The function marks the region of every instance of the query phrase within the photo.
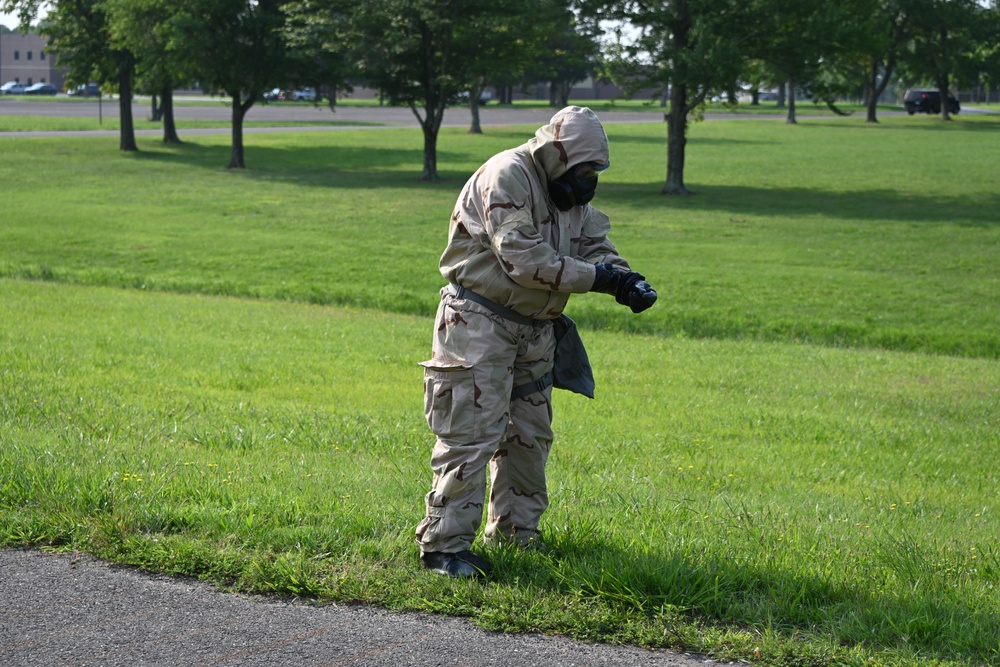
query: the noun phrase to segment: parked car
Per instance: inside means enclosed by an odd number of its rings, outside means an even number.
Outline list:
[[[917,113],[939,114],[941,110],[940,92],[936,89],[910,89],[905,92],[903,102],[906,112],[910,115]],[[948,92],[947,101],[948,112],[952,114],[958,114],[960,110],[960,103],[952,94]]]
[[[317,97],[315,89],[308,87],[292,91],[291,96],[291,101],[308,101],[312,102],[316,101]]]
[[[68,91],[67,94],[71,96],[92,97],[99,97],[101,94],[98,84],[94,83],[87,84],[82,84]]]
[[[56,87],[50,84],[42,83],[37,83],[30,86],[24,90],[24,94],[29,95],[56,95],[57,91]]]
[[[492,92],[484,90],[480,92],[478,104],[482,106],[488,104],[488,102],[492,100]],[[457,94],[455,99],[456,103],[463,103],[467,104],[469,102],[470,92],[468,91],[464,91]]]
[[[17,82],[12,81],[3,84],[0,88],[0,94],[23,94],[26,88],[24,85]]]
[[[279,88],[275,88],[271,90],[264,93],[263,96],[264,100],[269,101],[276,101],[282,98],[282,90]]]

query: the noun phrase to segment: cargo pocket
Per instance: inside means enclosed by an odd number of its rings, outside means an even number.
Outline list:
[[[424,367],[425,415],[429,428],[442,440],[456,444],[463,444],[475,439],[479,421],[477,413],[473,365],[463,361],[433,359],[419,363]]]

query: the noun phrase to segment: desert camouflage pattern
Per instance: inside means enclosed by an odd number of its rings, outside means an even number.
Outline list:
[[[518,324],[503,318],[476,303],[455,297],[445,288],[437,314],[432,359],[425,362],[425,412],[428,423],[438,438],[432,454],[433,485],[426,497],[426,517],[415,530],[422,551],[458,552],[470,547],[481,524],[486,491],[486,470],[489,463],[491,482],[485,539],[491,543],[511,539],[527,547],[537,539],[539,519],[549,504],[544,470],[552,441],[550,388],[512,401],[511,388],[536,380],[551,369],[555,344],[552,322],[539,320],[534,324]]]
[[[492,157],[465,184],[452,215],[448,244],[439,264],[444,278],[535,321],[529,325],[513,322],[472,301],[458,298],[446,287],[436,316],[432,358],[425,362],[425,414],[437,439],[432,455],[433,484],[425,499],[426,515],[415,531],[422,552],[457,552],[470,547],[482,522],[489,463],[491,486],[484,537],[487,542],[510,540],[526,547],[538,542],[538,523],[548,504],[545,468],[552,441],[551,387],[512,401],[511,388],[537,380],[552,370],[555,342],[551,320],[561,315],[571,293],[589,292],[595,278],[594,263],[608,262],[628,270],[629,266],[607,238],[611,223],[606,215],[587,204],[563,213],[548,201],[548,183],[582,162],[608,162],[608,140],[601,124],[591,109],[570,106],[560,111],[525,144]]]
[[[587,293],[595,281],[594,263],[609,262],[627,270],[629,266],[606,237],[611,228],[608,216],[588,204],[562,213],[548,202],[548,182],[564,174],[569,168],[585,162],[605,163],[609,160],[608,139],[598,118],[590,109],[573,106],[563,109],[527,143],[492,157],[465,184],[452,214],[448,245],[439,264],[444,277],[526,317],[551,320],[562,314],[571,293]]]

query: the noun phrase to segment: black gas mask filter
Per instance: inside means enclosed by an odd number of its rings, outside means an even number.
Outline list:
[[[591,162],[587,162],[574,166],[557,179],[549,182],[549,194],[552,201],[560,211],[567,211],[576,206],[582,206],[590,202],[594,197],[596,192],[599,172],[609,167],[609,161],[603,164]]]

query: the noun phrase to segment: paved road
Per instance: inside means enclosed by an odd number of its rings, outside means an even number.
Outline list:
[[[390,127],[419,127],[417,119],[407,107],[366,107],[338,106],[334,112],[325,106],[289,105],[280,103],[256,104],[245,117],[249,121],[275,121],[303,123],[336,121],[342,123],[377,123]],[[6,99],[0,95],[0,115],[47,116],[80,116],[118,118],[117,100],[95,100],[38,102],[22,99]],[[524,125],[540,126],[548,122],[554,110],[548,108],[528,109],[486,105],[480,108],[481,123],[485,126]],[[205,104],[204,98],[193,98],[198,104],[180,104],[175,107],[175,116],[180,123],[186,120],[208,120],[227,121],[231,120],[231,109],[220,101]],[[652,106],[649,111],[602,111],[598,114],[604,123],[635,123],[664,122],[663,110]],[[468,127],[472,120],[468,107],[448,107],[443,120],[443,126]],[[764,115],[724,113],[707,113],[705,119],[750,120],[784,120],[783,115]],[[343,130],[344,126],[320,126],[305,128],[299,126],[284,128],[245,128],[246,132],[300,131],[304,129]],[[142,118],[149,114],[148,103],[133,103],[133,117]],[[229,132],[227,127],[199,130],[182,128],[184,134]],[[991,109],[966,108],[964,114],[998,113]],[[901,111],[894,112],[882,111],[881,116],[902,115]],[[162,129],[139,131],[159,135]],[[822,118],[815,116],[801,116],[803,120]],[[30,133],[0,133],[26,136]],[[95,130],[85,133],[94,137]]]
[[[246,121],[274,121],[303,123],[335,121],[341,123],[378,123],[390,127],[419,127],[418,119],[407,107],[361,107],[339,106],[333,112],[327,107],[271,103],[254,105],[245,117]],[[96,100],[39,102],[20,99],[5,99],[0,96],[0,115],[41,116],[75,116],[117,118],[118,106],[116,100],[105,100],[99,104]],[[548,122],[554,112],[552,109],[514,109],[496,106],[480,107],[481,123],[485,126],[495,126],[523,124],[540,126]],[[215,104],[180,104],[175,107],[175,117],[181,125],[186,120],[207,120],[230,121],[231,109],[220,102]],[[646,112],[604,111],[599,114],[604,123],[626,123],[663,122],[663,113],[659,110]],[[444,114],[443,126],[468,127],[471,122],[471,111],[466,107],[449,107]],[[245,132],[278,131],[300,131],[307,128],[299,126],[287,128],[245,128]],[[133,117],[143,118],[149,115],[149,106],[144,104],[133,104]],[[229,132],[227,127],[204,130],[207,133]],[[326,125],[314,129],[335,130],[344,127]],[[182,134],[198,134],[194,129],[182,128]],[[149,132],[159,135],[163,131],[158,129],[139,132]],[[30,136],[26,132],[8,134]],[[86,135],[94,136],[93,130]]]
[[[192,579],[166,577],[110,565],[86,556],[0,549],[0,665],[7,667],[126,667],[236,666],[243,667],[383,666],[540,667],[693,667],[711,662],[699,656],[575,642],[565,638],[527,634],[515,635],[485,631],[462,619],[390,611],[361,605],[316,605],[273,598],[226,594]]]

